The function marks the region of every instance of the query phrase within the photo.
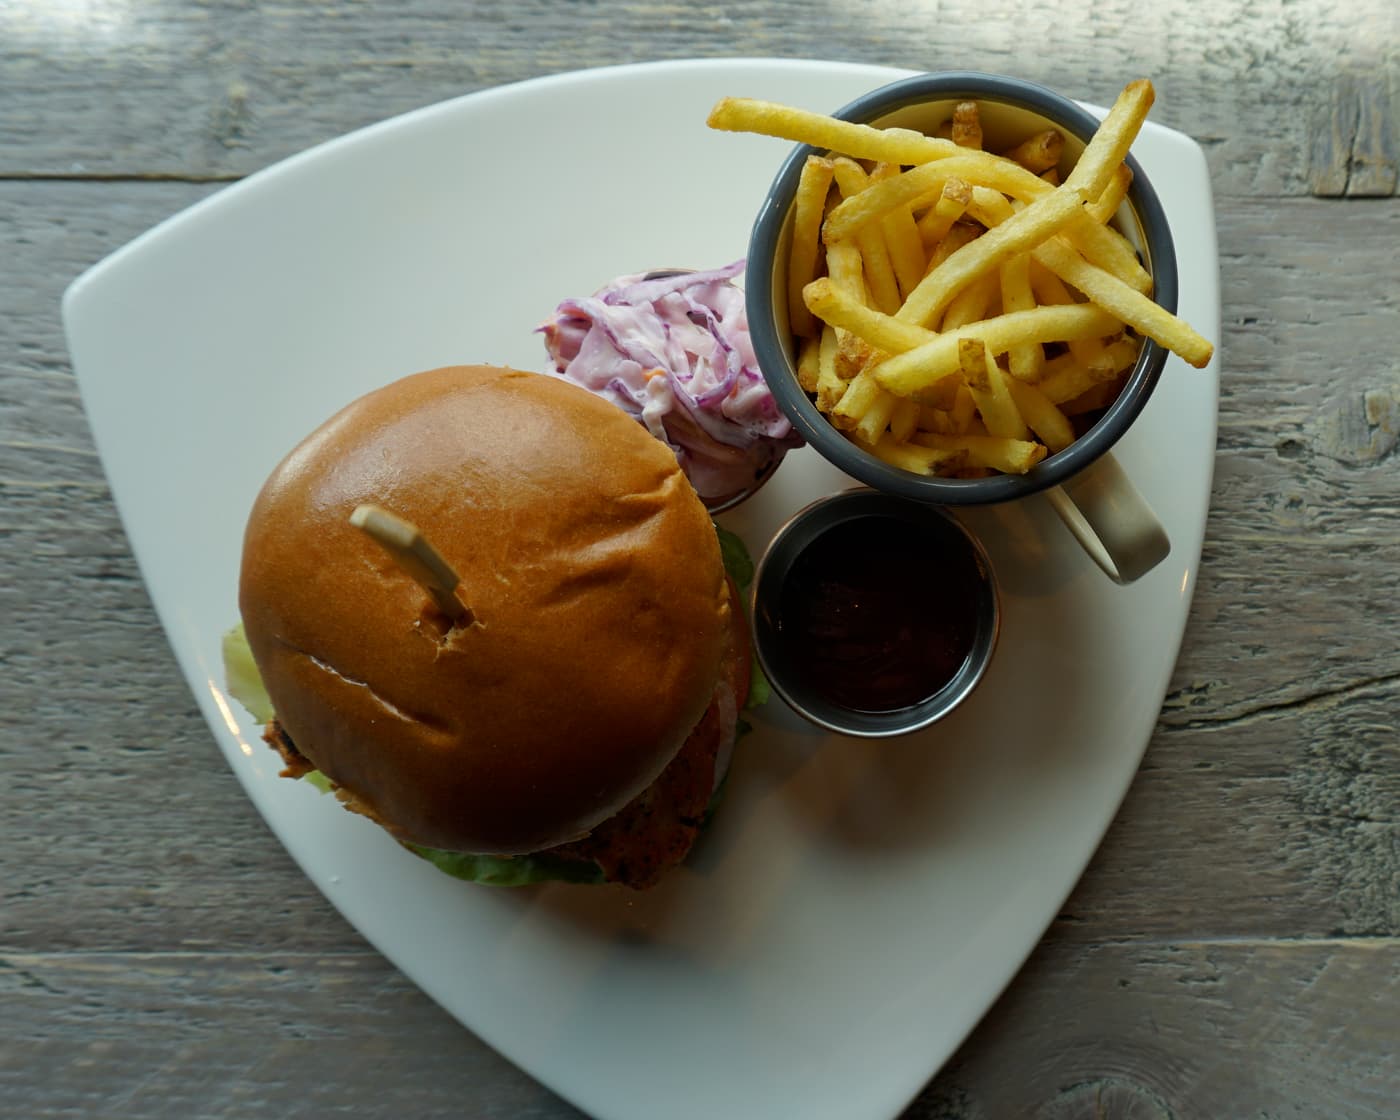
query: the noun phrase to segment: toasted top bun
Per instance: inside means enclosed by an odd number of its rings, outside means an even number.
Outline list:
[[[710,518],[669,450],[620,410],[578,387],[544,375],[487,367],[449,367],[407,377],[355,401],[306,438],[274,471],[256,500],[245,533],[239,603],[249,643],[279,718],[298,750],[340,787],[349,802],[405,841],[453,851],[518,855],[574,840],[608,818],[656,779],[704,713],[720,676],[731,610],[717,539]],[[462,578],[458,594],[476,615],[476,624],[450,626],[424,590],[347,518],[370,501],[415,524]]]

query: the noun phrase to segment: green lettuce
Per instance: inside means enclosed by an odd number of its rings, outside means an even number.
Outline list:
[[[274,718],[274,710],[247,641],[242,621],[223,635],[221,646],[227,688],[230,694],[243,705],[259,724],[265,724]]]
[[[716,524],[715,529],[719,540],[723,567],[739,589],[742,608],[747,615],[749,592],[755,572],[754,563],[742,539],[736,534]],[[745,711],[760,707],[770,699],[771,689],[756,659],[751,657],[750,668],[750,682]],[[741,734],[750,729],[750,725],[741,720]]]

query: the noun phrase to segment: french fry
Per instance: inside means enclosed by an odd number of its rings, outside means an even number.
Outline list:
[[[1145,293],[1151,291],[1151,277],[1142,267],[1127,240],[1117,231],[1094,222],[1085,214],[1078,214],[1063,227],[1062,234],[1092,263],[1113,275],[1136,290]],[[999,192],[981,186],[973,188],[968,213],[988,227],[1002,224],[1015,213],[1016,207]]]
[[[844,381],[849,381],[863,370],[883,360],[887,355],[853,333],[837,329],[837,340],[836,372]]]
[[[1098,199],[1115,173],[1116,166],[1122,163],[1147,116],[1155,97],[1152,82],[1140,78],[1127,84],[1087,145],[1060,189],[1077,189],[1087,198]]]
[[[1007,378],[1007,389],[1025,423],[1051,453],[1056,453],[1068,447],[1076,439],[1073,427],[1065,414],[1034,385]]]
[[[707,118],[708,127],[723,131],[751,132],[844,153],[854,158],[889,162],[906,165],[923,163],[957,155],[961,150],[949,140],[942,140],[907,129],[887,129],[844,121],[821,114],[757,99],[725,97],[716,104]]]
[[[898,207],[914,204],[922,199],[937,197],[950,179],[981,180],[987,171],[983,166],[986,160],[995,158],[979,152],[965,152],[960,155],[915,167],[899,176],[876,184],[869,190],[852,196],[848,195],[829,214],[823,228],[823,236],[827,243],[846,238]],[[1006,180],[1007,172],[997,176],[998,180]]]
[[[813,393],[817,392],[820,368],[820,335],[801,339],[799,344],[797,368],[797,376],[800,387],[806,392]]]
[[[816,405],[822,413],[829,413],[840,401],[846,390],[846,382],[836,374],[837,333],[834,327],[828,325],[823,328],[819,345],[819,352]]]
[[[1023,253],[1009,259],[1000,266],[998,277],[1002,312],[1029,310],[1036,306],[1036,299],[1030,283],[1030,256]],[[1011,347],[1007,353],[1009,370],[1013,377],[1022,381],[1035,382],[1041,375],[1044,363],[1044,349],[1039,343],[1027,342]]]
[[[828,274],[832,284],[855,300],[866,305],[868,301],[863,274],[862,261],[859,250],[853,241],[844,241],[827,245],[826,259]]]
[[[1029,138],[1005,153],[1005,157],[1014,161],[1035,174],[1040,175],[1057,167],[1063,153],[1064,135],[1057,129],[1048,129]]]
[[[1030,433],[1007,386],[1008,379],[987,352],[985,344],[978,338],[964,338],[959,341],[959,362],[962,374],[984,424],[990,434],[1015,439],[1025,440],[1030,438]]]
[[[916,395],[923,389],[958,369],[957,344],[960,337],[980,337],[993,354],[1005,353],[1012,345],[1029,341],[1062,341],[1079,337],[1102,337],[1120,329],[1120,322],[1107,312],[1089,303],[1063,307],[1039,307],[1029,311],[1012,312],[941,334],[935,339],[914,349],[892,356],[875,368],[874,374],[883,386],[899,395]]]
[[[1138,292],[1150,295],[1153,286],[1151,276],[1141,264],[1135,251],[1126,238],[1117,230],[1094,221],[1085,210],[1085,214],[1068,225],[1063,232],[1064,236],[1089,262],[1106,271]]]
[[[982,228],[972,223],[959,222],[955,224],[930,252],[925,275],[943,263],[950,256],[960,248],[982,234]]]
[[[918,428],[920,418],[921,406],[910,398],[894,398],[896,403],[889,419],[889,435],[895,441],[901,443],[907,442]]]
[[[880,225],[899,291],[901,301],[922,279],[926,262],[921,239],[913,216],[912,203],[894,208],[880,219]],[[901,172],[897,165],[882,163],[871,172],[871,182],[880,182],[897,177]]]
[[[999,294],[999,274],[995,271],[984,274],[964,287],[949,304],[943,316],[940,326],[941,331],[949,331],[987,318]]]
[[[938,198],[917,222],[917,228],[922,242],[926,250],[930,250],[947,236],[956,221],[961,218],[971,198],[972,185],[965,179],[954,176],[945,182]]]
[[[863,339],[873,347],[889,353],[899,353],[934,340],[937,336],[933,332],[903,322],[864,305],[837,286],[830,277],[821,277],[809,284],[804,291],[804,300],[811,313],[825,322],[844,329]]]
[[[1033,293],[1039,305],[1068,305],[1079,302],[1060,278],[1032,257],[1030,261],[1029,272]],[[1068,340],[1067,345],[1074,363],[1086,367],[1099,360],[1104,350],[1104,341],[1096,338]],[[1052,361],[1043,368],[1042,377],[1046,374]],[[1067,364],[1060,360],[1059,365]]]
[[[882,229],[878,224],[868,224],[855,229],[852,235],[860,252],[866,284],[873,305],[888,314],[893,314],[901,304],[901,298]],[[834,162],[834,176],[838,187],[844,198],[851,198],[866,193],[869,186],[869,176],[859,164],[845,157],[838,157]]]
[[[962,286],[1017,253],[1033,248],[1055,233],[1082,211],[1083,195],[1066,187],[1061,187],[1037,200],[957,251],[927,275],[896,313],[898,318],[920,325],[930,323]]]
[[[911,442],[898,442],[887,434],[874,442],[859,439],[855,441],[878,458],[898,468],[917,474],[945,473],[958,468],[967,460],[966,451],[927,447]]]
[[[1117,398],[1123,387],[1123,378],[1115,377],[1094,386],[1061,406],[1063,412],[1068,416],[1079,416],[1085,413],[1105,408]]]
[[[832,160],[810,155],[804,164],[794,196],[794,216],[787,278],[789,319],[791,329],[798,337],[815,337],[818,332],[816,323],[802,299],[802,288],[816,277],[820,246],[820,229],[824,214],[825,203],[834,173]]]
[[[1036,387],[1048,400],[1057,405],[1063,405],[1098,385],[1112,380],[1123,371],[1131,367],[1136,360],[1140,345],[1136,339],[1121,338],[1106,346],[1095,340],[1100,349],[1099,354],[1089,363],[1081,363],[1072,352],[1047,362],[1045,372]]]
[[[1210,362],[1214,347],[1189,325],[1141,293],[1080,257],[1064,239],[1051,237],[1033,250],[1034,257],[1067,283],[1078,289],[1095,304],[1113,313],[1120,321],[1157,342],[1197,368],[1202,368]]]
[[[917,433],[913,442],[917,445],[936,450],[964,453],[969,464],[1011,474],[1024,474],[1047,456],[1047,447],[1034,441],[1012,439],[990,435],[965,434],[961,435],[942,435],[930,433]]]
[[[983,134],[978,106],[975,101],[962,101],[955,105],[952,118],[951,139],[958,147],[980,150],[983,146]]]
[[[831,421],[840,429],[854,429],[869,410],[892,395],[882,388],[869,371],[863,371],[851,379],[840,401],[830,412]],[[884,415],[887,421],[888,415],[887,410]]]
[[[1001,192],[979,184],[973,187],[967,211],[969,216],[989,229],[1001,224],[1013,216],[1015,212],[1012,202]]]
[[[904,399],[898,398],[884,390],[880,390],[879,395],[871,402],[865,413],[856,423],[855,430],[858,437],[869,442],[877,441],[886,430],[897,405]]]
[[[1086,211],[1095,222],[1105,224],[1111,221],[1124,200],[1131,185],[1133,176],[1131,169],[1126,163],[1120,163],[1115,169],[1108,184],[1098,198],[1090,201],[1086,206]]]
[[[971,432],[977,417],[976,403],[965,382],[957,375],[949,375],[940,385],[956,383],[956,389],[952,405],[948,411],[950,424],[953,434],[967,434]]]

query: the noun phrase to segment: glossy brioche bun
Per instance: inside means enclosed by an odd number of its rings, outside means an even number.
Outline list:
[[[298,750],[341,788],[343,799],[405,841],[463,853],[520,854],[574,840],[613,814],[658,777],[709,706],[721,672],[731,609],[717,539],[709,516],[668,449],[620,410],[580,388],[544,375],[490,367],[447,367],[407,377],[353,402],[310,435],[275,469],[255,502],[245,534],[239,601],[247,637],[280,722]],[[424,591],[347,518],[364,502],[374,502],[414,523],[461,576],[460,596],[477,616],[475,625],[450,627]]]

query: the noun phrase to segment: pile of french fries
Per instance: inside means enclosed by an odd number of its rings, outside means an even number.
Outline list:
[[[788,316],[798,343],[798,380],[835,427],[880,459],[913,473],[960,477],[1023,472],[1073,442],[1086,417],[1112,403],[1134,365],[1144,336],[1200,368],[1210,361],[1213,345],[1152,300],[1152,280],[1129,241],[1111,224],[1132,184],[1125,158],[1154,100],[1150,81],[1129,82],[1069,173],[1059,178],[1064,136],[1053,129],[1034,134],[1001,154],[985,151],[978,104],[957,103],[943,136],[858,124],[763,101],[726,97],[714,107],[707,123],[720,130],[753,132],[803,143],[832,154],[807,158],[796,190],[788,271]]]

